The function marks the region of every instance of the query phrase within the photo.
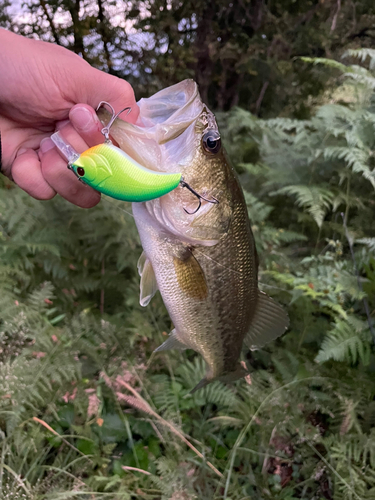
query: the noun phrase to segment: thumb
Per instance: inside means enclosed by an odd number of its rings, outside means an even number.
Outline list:
[[[134,90],[128,82],[122,79],[91,67],[92,72],[89,78],[85,78],[85,84],[79,90],[80,95],[76,103],[86,103],[95,109],[98,105],[100,101],[105,101],[110,103],[113,107],[116,113],[127,107],[131,108],[130,113],[124,119],[131,123],[135,123],[139,114],[139,108],[135,100]]]

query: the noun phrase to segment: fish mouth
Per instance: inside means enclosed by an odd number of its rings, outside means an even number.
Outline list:
[[[210,201],[217,196],[210,192],[210,186],[206,185],[195,165],[205,160],[202,150],[202,139],[206,129],[217,129],[215,118],[202,102],[197,85],[193,80],[186,80],[162,90],[150,97],[141,99],[138,103],[140,110],[137,122],[132,124],[116,119],[109,132],[121,149],[144,167],[158,172],[181,173],[183,179],[196,191],[199,180],[199,194]],[[220,199],[215,203],[202,199],[200,207],[198,198],[181,184],[177,188],[160,198],[146,202],[144,207],[158,228],[190,245],[211,246],[217,244],[229,226],[228,207]],[[108,123],[110,116],[105,110],[100,109],[98,114],[104,124]],[[206,218],[207,214],[214,210],[216,214],[213,221]],[[195,169],[195,174],[190,173]]]
[[[136,124],[141,127],[143,132],[146,127],[158,144],[163,144],[170,140],[174,139],[199,117],[202,111],[203,107],[198,90],[198,86],[195,81],[190,79],[181,82],[158,92],[150,98],[143,98],[138,103],[140,110],[139,118]]]
[[[148,98],[143,98],[137,103],[140,109],[139,117],[135,125],[117,119],[111,129],[110,134],[123,150],[142,165],[152,170],[163,172],[183,172],[191,163],[196,147],[199,143],[200,136],[195,129],[195,125],[202,113],[204,106],[199,95],[198,86],[193,80],[185,80],[177,84],[162,90]],[[98,114],[103,123],[107,125],[109,116],[105,110],[101,109]]]

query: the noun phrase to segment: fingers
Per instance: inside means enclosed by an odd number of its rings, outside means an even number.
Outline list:
[[[59,123],[60,127],[65,124],[60,131],[65,140],[80,153],[92,146],[103,142],[104,138],[101,133],[102,126],[97,117],[94,108],[103,100],[109,102],[117,112],[129,106],[131,111],[124,119],[129,122],[136,122],[139,112],[132,87],[125,81],[87,66],[81,72],[74,73],[73,84],[74,90],[70,89],[71,80],[62,88],[60,97],[67,94],[67,88],[70,93],[66,99],[56,104],[51,104],[41,122],[39,128],[35,129],[35,124],[28,128],[22,128],[22,137],[16,137],[15,132],[20,129],[19,124],[12,122],[10,130],[12,134],[12,147],[8,146],[11,152],[8,156],[8,167],[15,182],[23,189],[32,196],[42,200],[51,198],[57,193],[69,201],[83,208],[94,207],[100,200],[100,194],[91,188],[78,181],[73,172],[67,169],[67,160],[61,157],[50,138],[40,139],[53,132],[53,117],[66,118],[66,114],[56,114],[54,108],[67,110],[75,103],[87,103],[74,105],[69,114],[70,123]],[[20,151],[13,161],[15,151],[22,146],[27,149]],[[76,59],[73,64],[77,64],[82,60]],[[58,81],[62,86],[63,79]]]
[[[71,108],[69,115],[70,121],[74,128],[90,147],[104,142],[104,137],[101,131],[103,129],[103,125],[98,118],[95,110],[88,105],[84,104],[77,104]],[[126,110],[123,115],[119,117],[128,122],[128,116]],[[134,111],[133,116],[134,118]]]
[[[86,143],[90,147],[104,142],[104,137],[101,132],[103,127],[98,118],[94,109],[87,105],[83,104],[77,104],[71,108],[69,115],[70,121],[74,128]]]
[[[129,106],[132,111],[125,117],[126,121],[134,122],[138,119],[139,109],[136,103],[133,90],[127,82],[92,68],[95,78],[90,78],[85,81],[86,96],[82,94],[82,101],[90,104],[78,104],[72,107],[69,114],[70,123],[64,126],[60,131],[65,140],[70,144],[80,153],[93,146],[105,142],[101,131],[103,127],[98,118],[94,109],[90,105],[97,106],[101,100],[105,100],[113,106],[116,112]],[[81,207],[88,208],[96,205],[100,200],[100,194],[86,185],[79,183],[75,175],[66,168],[66,162],[53,147],[51,142],[44,141],[40,151],[43,176],[51,187],[59,194],[69,201]]]
[[[84,184],[79,182],[73,172],[67,169],[66,160],[61,157],[51,140],[44,140],[40,149],[40,153],[43,175],[48,183],[56,192],[69,201],[83,208],[89,208],[95,206],[100,200],[100,194]],[[90,147],[104,142],[104,137],[101,131],[103,126],[99,120],[94,109],[88,105],[84,104],[77,104],[71,108],[69,115],[70,122],[64,121],[59,124],[58,128],[63,138],[79,153],[81,153]]]
[[[13,179],[17,185],[33,197],[40,200],[49,200],[55,196],[56,192],[45,179],[42,174],[40,162],[37,153],[31,149],[27,149],[23,151],[21,150],[14,161],[11,170]]]
[[[74,173],[67,168],[67,161],[61,157],[50,138],[42,140],[39,154],[41,161],[41,168],[43,176],[48,185],[57,192],[60,196],[82,208],[90,208],[98,204],[100,200],[100,193],[94,190],[90,187],[78,181]],[[59,131],[62,136],[76,151],[80,153],[88,149],[88,145],[77,133],[71,124],[68,124]]]

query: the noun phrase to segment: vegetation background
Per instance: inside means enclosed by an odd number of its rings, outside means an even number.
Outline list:
[[[74,499],[259,500],[375,499],[375,211],[375,50],[375,4],[370,0],[151,0],[146,1],[88,0],[32,0],[17,2],[0,0],[0,26],[22,34],[60,44],[81,55],[94,66],[129,80],[140,98],[188,77],[198,81],[203,98],[217,114],[226,147],[241,177],[261,261],[260,287],[286,305],[292,321],[288,333],[261,351],[243,354],[252,371],[251,377],[231,385],[215,383],[191,396],[188,391],[201,379],[205,366],[192,352],[159,354],[147,369],[150,354],[170,330],[170,321],[159,296],[144,310],[139,305],[136,265],[141,249],[129,206],[106,199],[87,212],[58,199],[44,203],[31,199],[4,178],[0,179],[0,498],[8,500]]]

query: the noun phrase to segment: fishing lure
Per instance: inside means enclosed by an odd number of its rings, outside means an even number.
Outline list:
[[[219,203],[216,198],[208,199],[196,192],[183,178],[181,173],[155,172],[143,166],[113,144],[109,137],[110,128],[118,116],[125,111],[132,111],[129,107],[122,110],[116,114],[113,108],[109,103],[102,101],[97,109],[106,104],[112,111],[112,116],[107,126],[101,131],[105,138],[105,143],[92,147],[80,155],[68,144],[62,138],[58,132],[52,135],[51,139],[68,160],[68,168],[73,171],[78,179],[96,190],[113,198],[120,200],[134,202],[143,202],[158,198],[170,192],[180,185],[186,188],[198,198],[199,203],[196,210],[189,212],[184,208],[185,212],[189,214],[194,214],[200,209],[202,200],[215,204]]]

